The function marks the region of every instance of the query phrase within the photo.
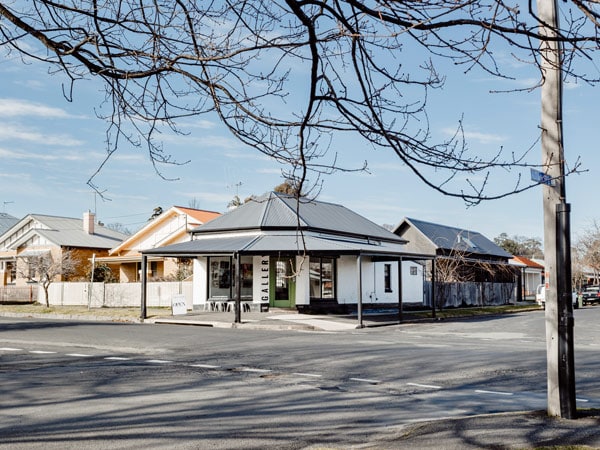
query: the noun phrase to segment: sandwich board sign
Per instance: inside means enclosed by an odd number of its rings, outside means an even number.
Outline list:
[[[183,315],[187,314],[187,310],[185,296],[182,294],[177,294],[172,297],[172,315]]]

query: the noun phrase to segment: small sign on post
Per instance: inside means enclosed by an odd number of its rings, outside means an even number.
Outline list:
[[[183,315],[187,314],[187,309],[186,305],[185,296],[182,294],[177,294],[172,297],[172,315]]]
[[[544,184],[550,186],[555,186],[555,183],[553,178],[549,175],[535,169],[531,168],[530,170],[531,174],[531,177],[532,181],[535,181],[541,184]]]

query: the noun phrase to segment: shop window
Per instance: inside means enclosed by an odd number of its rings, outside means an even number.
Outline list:
[[[313,258],[311,257],[309,265],[310,279],[310,297],[313,299],[331,299],[335,298],[335,259],[331,258]]]
[[[231,274],[231,257],[211,257],[209,260],[209,297],[213,298],[216,297],[222,297],[231,298]]]
[[[391,269],[391,264],[384,264],[384,286],[385,292],[392,292],[392,288]]]
[[[252,299],[253,289],[253,270],[252,257],[242,257],[241,260],[240,272],[241,280],[241,294],[242,298],[247,298]],[[235,279],[234,284],[235,286]]]
[[[233,299],[235,296],[236,282],[236,267],[235,260],[230,257],[209,257],[209,298],[222,298]],[[240,266],[241,288],[241,298],[252,298],[253,282],[253,272],[252,257],[242,257]]]

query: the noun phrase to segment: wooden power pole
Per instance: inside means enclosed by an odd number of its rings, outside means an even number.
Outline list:
[[[537,4],[540,21],[540,33],[547,38],[541,42],[543,82],[541,96],[542,161],[545,178],[543,182],[544,238],[544,252],[546,271],[546,287],[545,310],[547,355],[548,415],[571,419],[576,418],[576,410],[573,341],[573,332],[574,324],[571,285],[570,226],[570,206],[566,201],[563,139],[562,130],[562,46],[558,39],[557,0],[537,0]]]

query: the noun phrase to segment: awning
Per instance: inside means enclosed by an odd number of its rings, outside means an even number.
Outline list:
[[[22,257],[39,257],[48,255],[52,252],[48,249],[42,249],[36,250],[32,249],[30,250],[26,250],[16,255],[17,258]]]
[[[113,264],[132,263],[141,262],[142,258],[141,254],[137,255],[119,256],[110,257],[112,256],[99,257],[95,257],[95,262],[98,263]],[[161,258],[159,255],[154,257],[149,257],[148,259],[149,261],[160,260]]]
[[[358,255],[420,256],[431,260],[435,255],[415,255],[406,252],[404,244],[364,238],[364,239],[310,232],[301,233],[276,231],[244,235],[225,235],[206,237],[182,243],[142,251],[143,255],[150,257],[156,255],[178,257],[195,257],[203,255],[236,254],[234,253],[261,255],[285,253],[292,254],[301,254],[305,252],[315,254]]]

